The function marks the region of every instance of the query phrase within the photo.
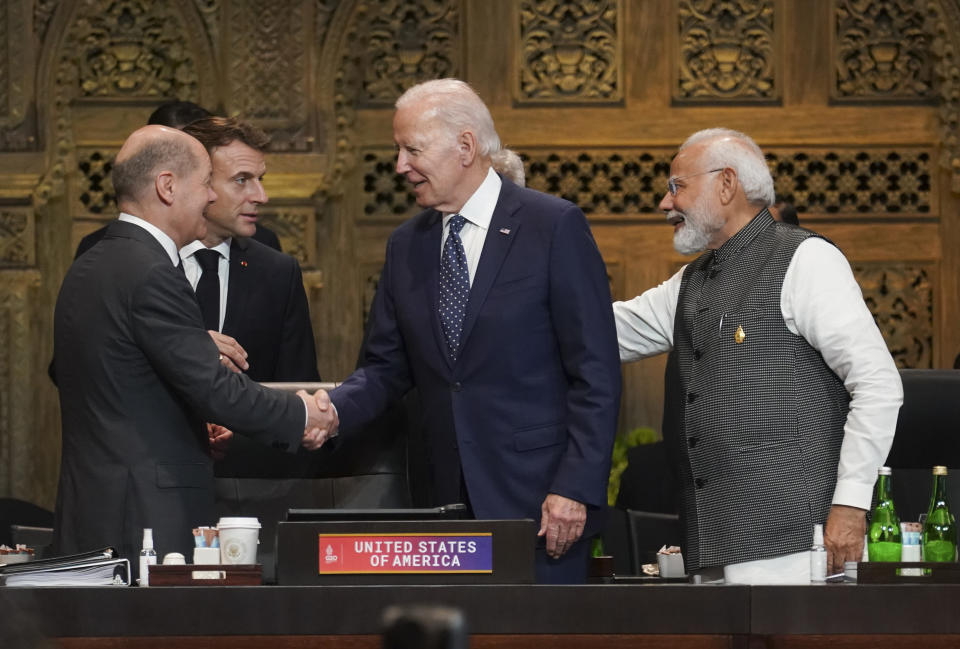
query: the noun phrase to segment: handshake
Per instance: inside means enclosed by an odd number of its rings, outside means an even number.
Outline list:
[[[307,423],[301,443],[304,448],[312,451],[320,448],[325,441],[337,435],[339,426],[339,419],[335,408],[331,402],[329,396],[325,390],[321,389],[311,396],[304,389],[296,393],[305,402],[307,409]]]

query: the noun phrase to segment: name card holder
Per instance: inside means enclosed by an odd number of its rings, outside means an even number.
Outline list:
[[[537,529],[533,520],[411,520],[287,521],[278,523],[276,576],[278,585],[467,584],[528,584],[534,582],[534,551]]]

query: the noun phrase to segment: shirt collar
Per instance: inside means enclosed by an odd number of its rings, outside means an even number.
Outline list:
[[[759,234],[773,223],[774,221],[768,210],[764,208],[746,225],[742,228],[722,245],[714,251],[713,263],[720,263],[733,256],[745,247]]]
[[[206,249],[206,247],[201,240],[195,240],[180,249],[180,257],[186,259],[194,254],[197,250]],[[218,251],[228,262],[230,258],[231,238],[227,238],[219,244],[209,249]]]
[[[496,172],[490,167],[482,183],[466,202],[459,212],[467,221],[485,230],[489,228],[502,186],[502,181]],[[453,214],[445,214],[443,218],[443,225],[446,226]]]
[[[162,230],[151,223],[139,217],[123,212],[118,215],[118,220],[136,225],[144,229],[156,239],[170,258],[171,262],[174,266],[179,266],[180,260],[175,242],[165,233]]]

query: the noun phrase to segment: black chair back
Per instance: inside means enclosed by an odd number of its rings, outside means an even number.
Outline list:
[[[931,470],[934,465],[946,465],[950,471],[947,482],[949,499],[955,514],[960,510],[960,370],[924,370],[906,369],[900,371],[904,392],[904,401],[899,414],[894,442],[887,459],[887,465],[893,469],[892,484],[894,501],[901,520],[916,521],[928,508],[932,481]]]

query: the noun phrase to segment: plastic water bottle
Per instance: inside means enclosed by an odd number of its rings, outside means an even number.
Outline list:
[[[149,586],[149,570],[148,565],[157,565],[157,554],[154,547],[152,528],[144,528],[143,535],[142,549],[139,554],[139,586]]]
[[[827,552],[824,545],[824,530],[822,524],[814,524],[813,545],[810,550],[810,579],[812,583],[821,583],[825,582],[827,574]]]

